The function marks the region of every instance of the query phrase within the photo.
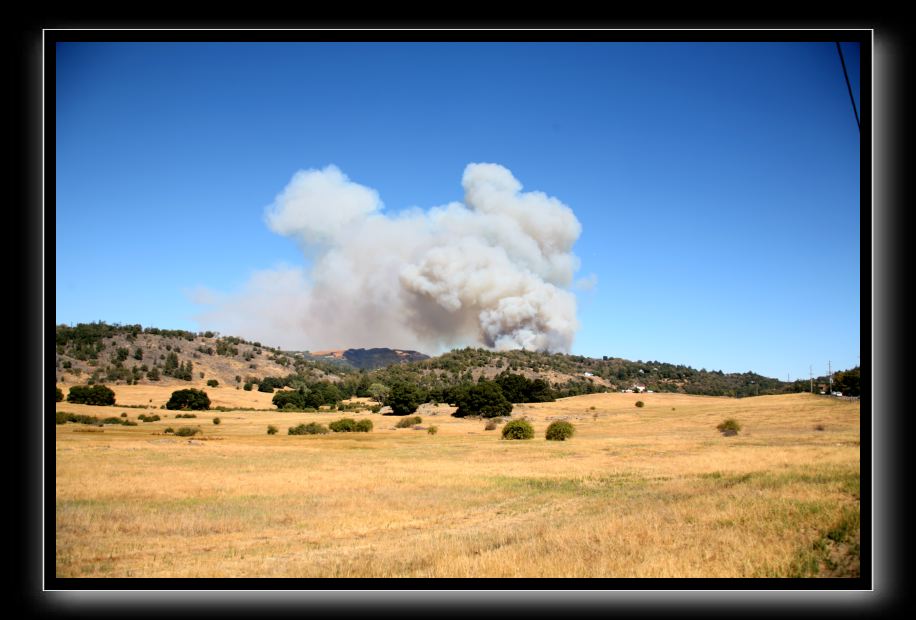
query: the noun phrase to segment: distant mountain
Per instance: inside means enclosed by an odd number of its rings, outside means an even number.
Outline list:
[[[305,353],[306,357],[334,362],[343,363],[360,370],[372,370],[385,367],[394,364],[400,364],[430,359],[430,356],[416,351],[385,348],[351,348],[344,350],[330,350]]]

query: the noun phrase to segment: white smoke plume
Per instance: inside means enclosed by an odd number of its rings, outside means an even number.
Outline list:
[[[298,172],[265,212],[266,223],[273,232],[296,239],[313,264],[308,273],[295,267],[258,272],[239,293],[210,299],[212,310],[198,318],[203,326],[290,349],[315,350],[352,347],[387,347],[414,349],[433,354],[458,346],[484,346],[500,350],[517,348],[569,352],[577,328],[575,296],[569,290],[579,262],[571,250],[582,229],[572,210],[557,199],[538,192],[525,192],[508,169],[493,163],[472,163],[466,167],[462,181],[466,201],[388,216],[376,191],[352,182],[335,166]]]

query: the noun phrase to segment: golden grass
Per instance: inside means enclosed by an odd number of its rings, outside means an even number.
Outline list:
[[[736,399],[663,394],[595,394],[546,403],[517,405],[512,414],[530,419],[537,435],[532,441],[502,441],[498,430],[484,431],[485,421],[452,418],[450,406],[422,406],[423,426],[437,425],[439,433],[393,428],[399,418],[368,413],[198,412],[198,419],[174,419],[174,412],[158,410],[163,420],[134,427],[106,426],[103,432],[76,432],[84,425],[57,426],[57,575],[64,577],[515,577],[742,577],[826,574],[839,549],[848,553],[843,575],[856,574],[856,537],[834,534],[858,526],[859,486],[859,403],[803,394]],[[326,423],[344,416],[373,419],[373,433],[287,436],[287,428],[306,421]],[[224,388],[229,406],[268,406],[271,395]],[[576,436],[562,443],[543,440],[548,423],[564,417],[576,425]],[[167,400],[146,390],[159,386],[118,386],[118,401]],[[168,427],[201,426],[205,442],[154,434]],[[107,417],[121,414],[119,407],[90,407],[58,403],[58,409]],[[736,437],[722,437],[715,426],[727,417],[738,419],[743,429]],[[269,423],[281,429],[275,437],[265,434]],[[132,420],[143,411],[123,408]]]

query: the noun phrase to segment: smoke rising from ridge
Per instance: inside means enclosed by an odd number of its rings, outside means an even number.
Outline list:
[[[297,267],[258,271],[238,294],[210,296],[212,308],[198,319],[209,328],[293,349],[317,350],[346,347],[391,347],[414,349],[433,354],[458,346],[484,346],[500,350],[519,348],[569,352],[577,329],[575,296],[568,290],[580,263],[571,250],[582,229],[569,206],[540,192],[526,192],[508,169],[493,163],[472,163],[466,167],[462,180],[466,203],[455,202],[423,211],[418,209],[388,216],[376,191],[351,181],[336,166],[299,171],[265,211],[265,221],[272,231],[295,240],[314,263],[308,273]]]

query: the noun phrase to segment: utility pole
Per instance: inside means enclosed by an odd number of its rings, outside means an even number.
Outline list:
[[[828,359],[828,371],[829,389],[828,391],[831,396],[833,392],[832,387],[832,372],[831,363]]]

